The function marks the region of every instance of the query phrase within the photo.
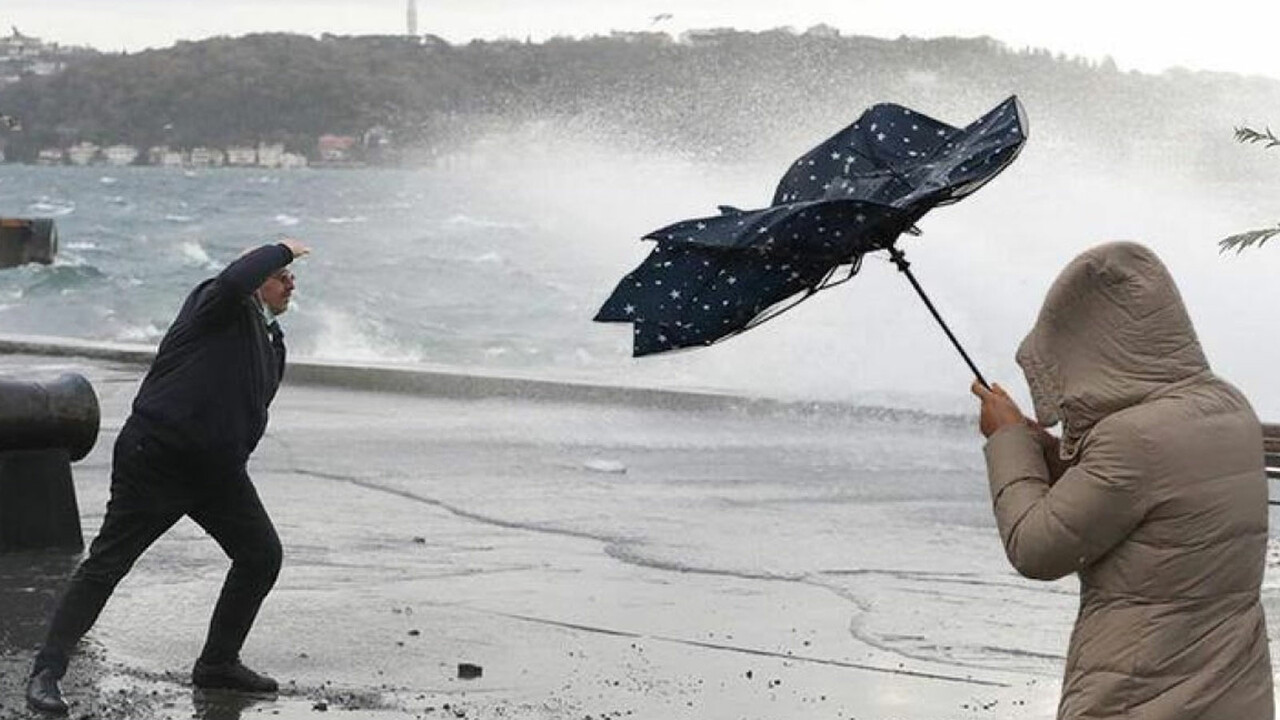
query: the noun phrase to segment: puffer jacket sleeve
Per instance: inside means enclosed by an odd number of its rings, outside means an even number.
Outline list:
[[[1008,558],[1019,573],[1030,578],[1052,580],[1082,569],[1101,557],[1131,533],[1147,512],[1142,480],[1145,464],[1137,437],[1119,424],[1100,423],[1090,434],[1080,452],[1080,460],[1052,483],[1042,450],[1032,431],[1024,426],[1006,426],[992,435],[984,448],[995,517]]]

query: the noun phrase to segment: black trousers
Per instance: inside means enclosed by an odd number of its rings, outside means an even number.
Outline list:
[[[37,655],[32,674],[51,667],[59,678],[65,674],[71,651],[96,620],[119,581],[126,575],[140,555],[183,516],[189,516],[217,541],[232,562],[211,620],[206,641],[200,659],[208,663],[235,662],[265,596],[274,584],[281,565],[282,553],[279,537],[243,466],[213,470],[208,467],[192,467],[180,454],[158,445],[130,420],[121,431],[114,448],[110,498],[101,530],[91,545],[88,557],[78,566],[52,618],[45,643]]]

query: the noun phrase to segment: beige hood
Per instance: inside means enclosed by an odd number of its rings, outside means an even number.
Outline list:
[[[1068,461],[1074,457],[1083,438],[1100,419],[1141,402],[1155,391],[1210,370],[1179,293],[1165,266],[1150,249],[1132,242],[1115,242],[1094,247],[1072,260],[1051,286],[1034,327],[1018,348],[1017,360],[1027,377],[1038,421],[1046,426],[1062,422],[1061,456]]]

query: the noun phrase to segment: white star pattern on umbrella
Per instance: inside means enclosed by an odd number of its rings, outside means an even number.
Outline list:
[[[720,216],[681,221],[645,237],[658,240],[654,253],[665,252],[661,262],[644,263],[620,283],[614,294],[627,293],[627,301],[603,307],[596,319],[632,321],[638,330],[634,346],[636,355],[707,343],[754,325],[753,318],[793,296],[799,301],[826,284],[835,265],[855,262],[864,253],[890,246],[898,234],[911,227],[916,216],[894,215],[895,207],[910,208],[921,202],[924,211],[941,201],[963,198],[1013,160],[1023,139],[1020,116],[1009,100],[1002,113],[991,113],[962,131],[898,106],[882,105],[869,109],[861,119],[795,161],[778,185],[771,206],[750,212],[722,206]]]

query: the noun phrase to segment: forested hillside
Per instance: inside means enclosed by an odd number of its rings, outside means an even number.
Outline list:
[[[949,122],[965,123],[1014,92],[1024,100],[1037,140],[1125,161],[1136,154],[1176,157],[1192,166],[1209,166],[1236,125],[1265,122],[1280,105],[1280,81],[1226,74],[1173,71],[1158,75],[1119,72],[1113,64],[1056,56],[1044,50],[1012,49],[989,39],[887,40],[824,33],[705,31],[676,40],[664,34],[631,34],[530,43],[506,41],[451,45],[435,38],[305,36],[266,34],[183,43],[158,51],[87,56],[54,77],[31,77],[0,90],[0,111],[21,118],[24,131],[8,135],[8,158],[30,161],[41,147],[81,141],[188,147],[271,141],[298,152],[311,152],[319,134],[360,134],[381,126],[392,140],[390,159],[422,159],[494,128],[536,120],[555,120],[585,131],[613,133],[708,157],[735,156],[786,138],[829,134],[869,104],[888,100],[910,105]]]

